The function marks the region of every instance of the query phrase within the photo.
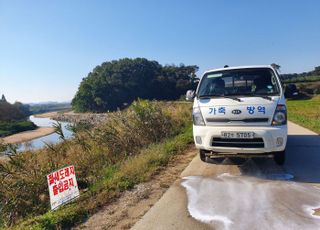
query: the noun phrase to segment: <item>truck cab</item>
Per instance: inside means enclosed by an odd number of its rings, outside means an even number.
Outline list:
[[[282,165],[285,161],[285,151],[287,139],[287,111],[283,88],[277,71],[270,65],[264,66],[252,66],[230,67],[206,71],[201,78],[196,91],[187,91],[186,100],[193,100],[193,134],[195,145],[200,151],[200,157],[202,161],[209,162],[215,158],[235,156],[242,157],[248,157],[269,156],[274,157],[277,164]]]

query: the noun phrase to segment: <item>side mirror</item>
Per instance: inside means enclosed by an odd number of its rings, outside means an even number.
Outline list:
[[[288,98],[293,98],[297,96],[298,96],[299,93],[297,92],[299,92],[295,84],[288,84],[285,88],[285,97]]]
[[[193,101],[193,100],[195,96],[195,91],[193,90],[188,90],[186,93],[186,100],[189,101]]]

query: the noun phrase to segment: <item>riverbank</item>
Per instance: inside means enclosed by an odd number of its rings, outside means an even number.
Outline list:
[[[104,121],[107,117],[107,113],[76,113],[72,111],[68,111],[70,112],[59,113],[51,114],[51,118],[58,121],[73,123],[88,123],[94,125],[96,125]]]
[[[54,133],[55,129],[52,127],[40,127],[34,130],[28,131],[27,131],[11,135],[1,139],[7,144],[16,144],[24,142],[33,140],[33,139],[48,135],[52,133]]]
[[[39,118],[51,118],[57,115],[59,113],[56,111],[52,112],[50,112],[38,114],[35,114],[34,117]]]
[[[77,113],[73,111],[64,111],[66,112],[60,111],[52,111],[54,112],[49,112],[41,114],[37,114],[33,117],[40,118],[50,118],[54,120],[62,122],[77,123],[88,123],[94,125],[98,124],[106,119],[107,115],[107,113]]]
[[[6,144],[18,144],[24,142],[30,141],[37,138],[49,135],[50,134],[54,133],[55,129],[52,127],[39,127],[37,128],[32,130],[24,131],[14,134],[10,135],[6,137],[0,138],[0,142],[1,140]],[[39,118],[51,118],[57,115],[59,113],[57,112],[47,112],[49,113],[38,114],[34,115],[34,117]]]
[[[18,133],[26,131],[34,130],[38,127],[33,123],[25,119],[23,120],[2,121],[1,119],[0,124],[0,139],[2,136],[2,138]]]

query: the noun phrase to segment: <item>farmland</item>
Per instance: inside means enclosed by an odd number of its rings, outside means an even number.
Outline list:
[[[287,101],[288,111],[288,119],[298,124],[314,131],[319,134],[320,134],[320,95],[315,97],[311,99],[301,100],[291,100]]]

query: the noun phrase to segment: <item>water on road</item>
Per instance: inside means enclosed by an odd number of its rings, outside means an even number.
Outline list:
[[[252,229],[288,229],[292,230],[305,229],[320,229],[320,217],[312,215],[315,209],[320,207],[320,189],[312,185],[280,180],[288,176],[280,175],[278,180],[270,180],[253,177],[238,175],[232,175],[227,173],[213,177],[193,176],[185,177],[182,186],[187,190],[188,204],[188,210],[191,216],[200,221],[208,224],[217,229],[235,229],[239,230]]]

